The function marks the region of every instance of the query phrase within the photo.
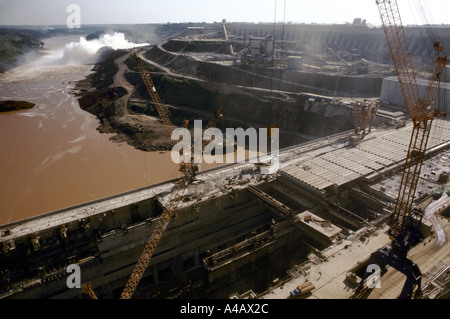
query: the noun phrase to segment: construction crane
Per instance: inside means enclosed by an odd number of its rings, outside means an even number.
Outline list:
[[[191,161],[187,163],[181,161],[180,168],[182,175],[175,184],[174,188],[167,203],[164,208],[162,213],[135,266],[121,294],[120,299],[130,299],[134,293],[144,273],[147,268],[154,253],[169,223],[176,215],[176,210],[187,187],[194,181],[198,169],[199,157],[203,155],[198,153],[196,158],[191,157]],[[162,102],[150,75],[140,57],[134,52],[139,72],[155,107],[170,137],[174,127],[169,118],[169,112],[166,107]],[[214,127],[221,116],[222,107],[219,107],[212,118],[208,123],[203,131],[209,128]],[[82,284],[83,292],[88,295],[93,299],[97,299],[90,282]]]
[[[415,297],[421,289],[421,273],[417,264],[406,257],[411,247],[420,241],[420,229],[422,221],[423,212],[412,207],[415,194],[418,183],[433,119],[441,114],[435,110],[438,90],[440,83],[442,71],[445,67],[448,59],[444,54],[443,46],[438,42],[433,42],[434,54],[432,74],[423,97],[420,96],[404,30],[396,0],[376,0],[382,21],[385,34],[404,100],[413,124],[411,137],[402,174],[401,181],[395,206],[389,225],[389,233],[392,245],[381,248],[372,254],[369,260],[369,265],[378,264],[383,269],[388,265],[406,275],[406,281],[399,296],[402,299]],[[354,291],[359,293],[364,287],[364,282],[371,274],[367,269],[360,283]]]
[[[182,174],[165,208],[164,208],[160,218],[141,254],[133,271],[130,276],[128,281],[121,295],[120,299],[130,299],[133,294],[159,243],[165,230],[172,219],[175,215],[175,211],[181,200],[182,195],[190,183],[194,180],[198,167],[199,160],[196,158],[189,163],[180,162],[180,170]],[[151,78],[144,65],[140,57],[134,52],[135,57],[137,61],[139,71],[155,106],[168,132],[171,137],[171,129],[172,125],[170,121],[166,107],[162,103]],[[214,116],[207,125],[205,129],[214,126],[220,117],[222,108],[220,106]]]

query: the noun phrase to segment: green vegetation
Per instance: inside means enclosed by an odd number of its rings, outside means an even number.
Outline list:
[[[37,53],[37,49],[45,45],[45,39],[58,36],[74,35],[85,36],[89,39],[93,39],[97,38],[102,34],[113,31],[118,32],[123,32],[128,40],[132,42],[139,43],[143,42],[150,43],[155,43],[176,35],[187,28],[185,24],[176,25],[148,24],[142,25],[84,25],[80,28],[76,28],[70,29],[63,25],[47,27],[31,26],[18,26],[10,27],[4,26],[0,27],[0,72],[3,72],[18,65],[22,56],[30,52]]]
[[[40,41],[40,33],[36,31],[30,30],[20,30],[0,29],[0,72],[5,71],[9,66],[13,66],[17,58],[22,55],[28,52],[32,49],[37,48],[42,44]]]
[[[129,103],[129,107],[133,112],[143,114],[154,116],[158,116],[158,114],[155,108],[152,104],[144,102],[130,101]]]

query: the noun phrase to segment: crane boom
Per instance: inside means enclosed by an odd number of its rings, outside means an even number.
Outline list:
[[[180,177],[159,219],[138,260],[122,292],[120,299],[130,299],[135,291],[144,273],[147,268],[154,253],[168,225],[176,213],[175,212],[187,187],[194,179],[197,169],[198,158],[190,163],[180,163],[180,170],[182,173],[182,177]],[[169,112],[161,100],[157,92],[149,73],[146,70],[140,57],[134,52],[135,57],[137,61],[139,71],[151,98],[170,136],[172,132],[172,124],[169,118]],[[207,125],[207,128],[215,126],[221,114],[222,107],[219,107],[214,116]]]
[[[433,62],[433,71],[423,99],[420,95],[405,34],[396,0],[376,0],[379,9],[387,42],[391,53],[393,63],[405,103],[413,123],[413,127],[399,190],[391,222],[390,234],[394,239],[406,234],[412,205],[418,182],[433,119],[435,115],[435,107],[442,70],[446,64],[447,58],[440,55],[444,50],[438,41],[434,43],[435,56]]]
[[[407,254],[410,248],[420,240],[420,229],[423,213],[412,207],[417,187],[431,129],[433,118],[438,115],[435,108],[442,71],[448,60],[443,54],[443,48],[439,42],[433,42],[434,54],[432,75],[422,98],[420,94],[405,34],[396,0],[376,0],[380,14],[387,42],[405,103],[413,124],[412,131],[404,165],[396,203],[390,221],[389,234],[392,239],[391,247],[383,247],[372,254],[368,264],[378,263],[384,266],[389,265],[406,275],[407,279],[400,294],[399,298],[412,298],[416,292],[420,291],[421,281],[421,273],[417,264],[407,258]],[[361,291],[364,281],[371,274],[366,271],[362,278],[361,283],[354,291]]]
[[[200,158],[196,158],[187,163],[181,162],[179,167],[182,174],[175,185],[161,215],[158,219],[156,224],[150,237],[146,243],[142,252],[121,294],[120,299],[130,299],[133,295],[144,273],[147,268],[156,249],[167,227],[176,214],[176,210],[189,184],[194,180]],[[165,105],[162,103],[155,86],[140,57],[134,52],[139,72],[147,89],[170,138],[174,127],[171,122],[169,117],[169,113]],[[203,131],[209,128],[214,127],[221,116],[222,107],[220,106]],[[91,299],[98,299],[92,288],[91,282],[82,284],[83,292],[91,297]],[[176,142],[171,139],[174,144]]]
[[[186,183],[180,184],[177,190],[172,194],[175,194],[163,211],[154,229],[143,250],[121,294],[120,299],[130,299],[134,293],[144,273],[147,268],[154,253],[162,237],[165,230],[175,214],[175,211],[186,188],[181,185],[186,185]]]
[[[416,118],[423,113],[421,109],[417,104],[417,98],[420,96],[411,57],[409,51],[408,46],[397,3],[396,1],[377,0],[376,2],[379,10],[387,42],[391,55],[395,70],[399,80],[400,86],[405,103],[412,118]]]
[[[135,51],[134,53],[137,63],[138,69],[141,76],[149,94],[156,109],[167,131],[169,137],[170,137],[173,129],[173,126],[170,120],[169,116],[169,112],[165,105],[162,102],[151,77],[147,71],[140,57],[139,57]]]

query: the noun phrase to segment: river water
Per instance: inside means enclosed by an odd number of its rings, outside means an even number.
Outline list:
[[[99,123],[95,116],[81,110],[76,99],[71,93],[77,80],[84,79],[91,71],[93,65],[60,65],[53,63],[61,54],[65,44],[74,40],[66,37],[48,39],[43,56],[0,75],[0,100],[25,100],[36,104],[33,109],[14,113],[0,114],[0,225],[24,219],[30,217],[167,180],[178,176],[178,166],[171,161],[170,152],[145,152],[137,150],[126,144],[120,144],[110,141],[111,134],[101,134],[96,129]]]

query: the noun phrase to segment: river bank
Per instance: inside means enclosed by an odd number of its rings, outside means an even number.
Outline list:
[[[128,109],[129,100],[134,92],[134,87],[124,77],[125,72],[130,71],[124,63],[130,53],[124,50],[120,50],[112,53],[105,61],[97,63],[93,69],[93,72],[83,80],[77,82],[75,89],[75,93],[82,109],[96,116],[99,120],[100,124],[96,129],[102,133],[115,134],[109,138],[118,143],[125,142],[139,150],[150,152],[151,151],[166,151],[171,149],[172,143],[167,135],[167,131],[157,118],[132,112]]]
[[[0,115],[0,151],[2,155],[0,159],[0,180],[0,225],[20,220],[153,184],[178,177],[178,166],[171,161],[169,152],[143,152],[124,143],[114,143],[109,139],[114,134],[102,134],[97,130],[99,119],[80,108],[77,98],[73,93],[77,82],[82,80],[92,73],[92,65],[60,65],[51,63],[70,40],[66,37],[52,38],[53,46],[44,50],[44,55],[37,59],[0,74],[0,95],[4,100],[25,101],[35,104],[33,108],[16,112],[4,113]]]

